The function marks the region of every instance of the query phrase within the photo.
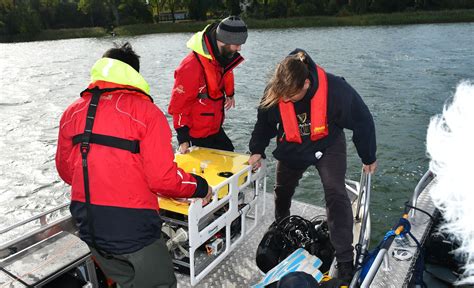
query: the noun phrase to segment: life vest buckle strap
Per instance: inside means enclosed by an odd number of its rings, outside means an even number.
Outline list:
[[[90,150],[90,146],[89,142],[81,142],[80,149],[80,150],[82,157],[83,161],[86,161],[87,157],[88,154]]]

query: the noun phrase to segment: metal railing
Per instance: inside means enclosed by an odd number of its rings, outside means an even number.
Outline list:
[[[429,169],[422,177],[416,186],[411,200],[411,204],[413,207],[417,207],[417,201],[419,196],[426,187],[435,177],[435,175]],[[411,209],[410,214],[410,218],[414,217],[416,212],[416,209]]]
[[[364,279],[360,286],[361,288],[370,287],[371,284],[380,268],[381,264],[386,262],[387,257],[386,256],[388,251],[396,236],[400,234],[403,230],[403,226],[397,226],[399,227],[394,227],[395,233],[384,241]],[[416,207],[417,203],[417,199],[427,186],[435,177],[435,176],[431,171],[427,171],[423,176],[415,187],[411,201],[412,206]],[[414,216],[414,210],[416,209],[411,209],[407,214],[406,209],[403,218],[409,218],[408,214],[412,215],[410,218]],[[353,280],[351,283],[352,288],[352,282],[357,283],[360,273]],[[385,264],[388,266],[388,263]]]
[[[0,230],[0,235],[11,231],[28,223],[39,220],[41,224],[47,224],[47,216],[68,206],[69,206],[69,203],[65,203],[61,205],[41,213],[32,217],[19,222]]]
[[[356,263],[362,263],[363,260],[369,245],[371,230],[370,215],[369,213],[370,209],[371,183],[371,174],[366,173],[362,172],[360,182],[358,189],[358,194],[356,210],[355,217],[355,221],[361,222],[361,225],[358,243],[357,245],[360,246],[360,250],[356,257]],[[355,274],[350,284],[351,288],[357,286],[357,282],[360,275],[360,268]]]
[[[0,244],[0,260],[5,258],[43,239],[49,235],[49,231],[58,229],[63,230],[70,231],[75,230],[69,212],[65,213],[67,215],[61,215],[61,211],[66,210],[70,203],[65,203],[61,205],[24,220],[16,223],[1,230],[0,231],[0,235],[3,236],[17,229],[21,228],[25,230],[19,237],[12,237],[13,239],[9,240],[4,243]],[[33,229],[26,227],[29,223],[32,223]],[[58,213],[58,217],[53,217],[54,213]],[[33,222],[39,222],[35,226]]]

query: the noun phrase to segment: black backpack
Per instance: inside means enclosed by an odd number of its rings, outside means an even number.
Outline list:
[[[323,272],[328,271],[334,255],[334,249],[330,243],[327,222],[325,218],[319,217],[313,219],[309,221],[299,216],[293,215],[284,218],[277,222],[272,223],[260,242],[256,254],[256,261],[257,265],[262,272],[266,273],[282,261],[294,251],[299,248],[303,248],[311,254],[316,256],[322,260],[323,264],[320,270]]]

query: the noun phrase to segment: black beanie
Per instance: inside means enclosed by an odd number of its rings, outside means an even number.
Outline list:
[[[236,16],[229,16],[221,21],[218,26],[216,32],[216,39],[226,44],[241,45],[245,43],[248,35],[246,24],[244,22],[240,17]]]

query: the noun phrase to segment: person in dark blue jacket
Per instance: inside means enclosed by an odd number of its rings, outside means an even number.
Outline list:
[[[272,153],[277,160],[275,194],[275,217],[277,221],[290,215],[291,200],[300,179],[309,166],[315,166],[319,173],[324,189],[329,229],[332,243],[335,249],[339,278],[349,282],[353,274],[353,251],[352,240],[353,218],[350,200],[345,189],[345,177],[347,162],[344,128],[353,130],[353,141],[363,164],[363,170],[367,173],[374,173],[377,166],[375,127],[372,115],[360,96],[343,78],[325,72],[321,67],[317,66],[305,51],[296,49],[278,65],[266,88],[258,110],[257,119],[249,145],[250,153],[249,164],[255,168],[259,167],[261,158],[265,158],[265,150],[272,138],[277,137],[277,147]]]

